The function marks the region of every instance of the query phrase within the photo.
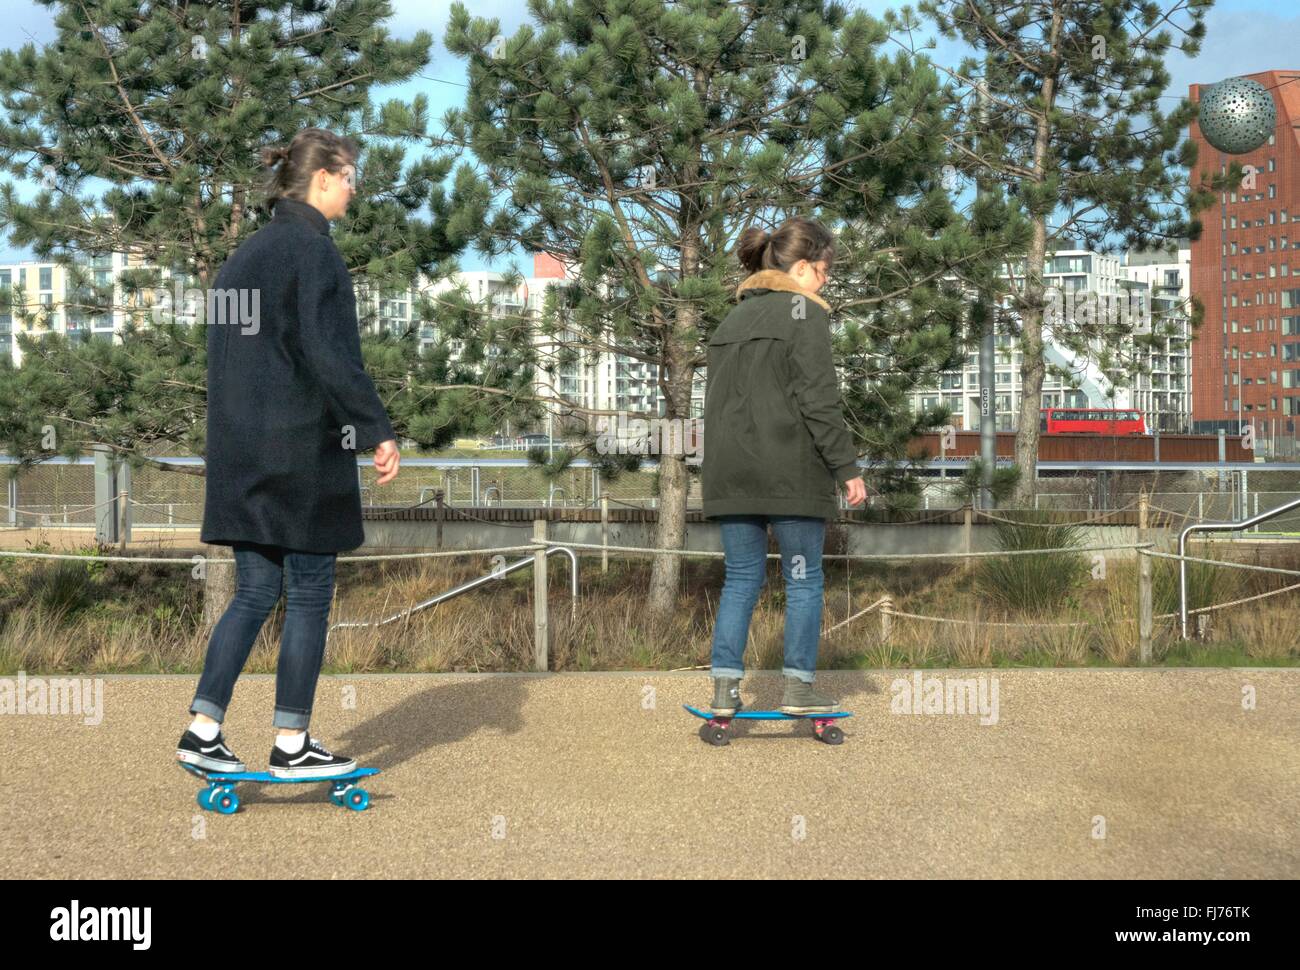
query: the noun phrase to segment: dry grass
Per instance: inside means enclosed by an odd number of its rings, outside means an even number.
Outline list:
[[[883,640],[880,612],[870,612],[823,637],[818,664],[824,668],[943,666],[1136,664],[1136,565],[1111,561],[1105,580],[1084,579],[1070,605],[1047,617],[1008,613],[981,598],[971,573],[934,560],[911,565],[827,562],[823,624],[829,628],[890,592],[900,611],[970,621],[958,624],[894,617],[889,640]],[[202,588],[184,570],[75,562],[56,577],[38,575],[47,563],[10,560],[0,574],[0,671],[199,672],[209,640],[200,623]],[[650,560],[614,560],[605,574],[594,557],[580,559],[580,593],[575,616],[570,613],[567,558],[550,566],[550,670],[672,669],[708,665],[724,568],[719,559],[684,560],[678,610],[663,625],[653,625],[645,609]],[[334,630],[329,637],[323,669],[328,672],[524,671],[535,666],[531,569],[522,569],[470,593],[380,626]],[[488,566],[481,558],[448,558],[340,565],[330,621],[379,621],[478,575]],[[1224,662],[1300,664],[1300,606],[1293,593],[1215,612],[1208,647],[1226,651]],[[782,666],[785,596],[778,566],[771,562],[764,591],[753,613],[745,662],[752,669],[778,669]],[[285,612],[282,600],[257,635],[245,670],[274,673]],[[1156,622],[1156,661],[1189,662],[1168,621]],[[1244,585],[1245,593],[1281,587],[1286,578],[1254,573]],[[994,627],[988,621],[1022,625]]]

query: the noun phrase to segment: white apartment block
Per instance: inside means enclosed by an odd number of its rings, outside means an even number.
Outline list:
[[[540,334],[533,338],[540,362],[533,390],[539,397],[556,399],[555,413],[560,417],[565,412],[564,401],[595,411],[626,412],[631,416],[663,415],[665,409],[656,367],[630,356],[596,348],[589,353],[581,349],[576,360],[559,362],[559,352],[564,346],[583,348],[585,341],[576,332],[563,332],[555,338]],[[540,318],[549,286],[565,286],[570,278],[560,260],[540,253],[534,257],[534,275],[524,278],[520,287],[509,286],[503,273],[488,271],[462,272],[454,279],[432,284],[422,280],[423,295],[436,302],[439,296],[463,284],[471,301],[488,303],[492,315],[502,317],[525,315]],[[696,374],[691,416],[702,416],[704,399],[703,374]],[[437,340],[436,322],[423,322],[419,330],[422,348],[432,344]],[[460,341],[452,340],[450,347],[453,357],[461,351]],[[588,421],[594,430],[596,418],[575,413],[576,418]],[[554,364],[553,373],[546,370],[547,363]]]
[[[1067,381],[1049,371],[1044,379],[1040,407],[1092,407],[1142,410],[1148,427],[1173,432],[1189,430],[1191,412],[1189,323],[1184,312],[1189,283],[1190,249],[1179,250],[1178,262],[1156,262],[1171,259],[1167,254],[1123,258],[1082,249],[1054,251],[1044,262],[1045,283],[1057,289],[1065,306],[1088,293],[1102,299],[1130,301],[1132,306],[1159,312],[1157,330],[1165,319],[1173,323],[1177,335],[1163,340],[1159,349],[1149,352],[1128,348],[1127,357],[1140,357],[1151,370],[1150,377],[1138,374],[1120,387],[1087,355],[1079,355],[1052,339],[1049,329],[1044,328],[1044,350],[1047,361],[1065,370],[1073,378]],[[938,386],[912,392],[911,403],[914,408],[946,406],[952,411],[952,425],[961,430],[978,430],[980,409],[979,355],[977,346],[970,348],[962,369],[941,373]],[[1021,354],[1012,336],[1000,332],[995,339],[995,403],[997,431],[1015,431],[1022,395]],[[1147,316],[1138,331],[1150,330],[1151,318]],[[1023,262],[1013,272],[1023,273]]]
[[[148,268],[140,257],[116,253],[88,261],[96,285],[113,285],[112,311],[95,315],[76,307],[77,299],[68,270],[56,263],[35,261],[0,264],[0,288],[13,291],[14,306],[0,313],[0,350],[18,367],[23,361],[16,334],[63,333],[74,343],[92,339],[110,341],[122,331],[134,307],[145,312],[156,303],[169,308],[175,302],[177,281],[183,290],[193,283],[164,271],[162,291],[135,294],[129,302],[119,279],[124,270]],[[556,397],[597,411],[623,411],[636,415],[661,415],[664,409],[655,367],[626,355],[600,351],[557,366],[553,376],[539,367],[535,388],[538,397]],[[463,283],[471,300],[489,302],[493,316],[540,315],[547,287],[566,284],[565,267],[551,256],[537,255],[533,274],[518,288],[508,286],[502,273],[485,271],[467,272],[434,285],[422,280],[421,291],[433,300]],[[358,319],[363,332],[390,332],[396,336],[415,331],[422,352],[438,340],[436,320],[417,320],[416,288],[395,292],[372,291],[360,280],[357,286]],[[182,292],[178,322],[195,322],[203,295],[192,289]],[[558,347],[547,336],[534,337],[542,363],[554,359]],[[693,417],[703,415],[704,380],[698,374],[692,404]],[[453,356],[464,350],[459,340],[451,343]],[[570,333],[560,338],[576,342],[578,335]]]
[[[105,314],[92,314],[77,306],[78,298],[68,271],[55,262],[22,261],[0,265],[0,289],[7,292],[12,304],[0,310],[0,354],[7,355],[16,366],[22,363],[22,353],[17,337],[22,332],[35,336],[52,332],[63,333],[73,344],[93,339],[108,341],[120,329],[127,317],[126,309],[115,309]],[[89,260],[88,265],[96,284],[102,286],[114,283],[123,268],[142,265],[117,253]],[[113,307],[123,307],[124,297],[120,289],[114,286]]]
[[[1131,251],[1125,254],[1125,266],[1129,279],[1145,285],[1151,308],[1151,321],[1157,334],[1172,329],[1173,335],[1157,338],[1159,343],[1146,358],[1151,373],[1138,375],[1134,382],[1132,406],[1142,411],[1149,428],[1172,433],[1189,433],[1192,427],[1192,337],[1190,311],[1191,248],[1189,244],[1180,245],[1175,257],[1163,251]]]

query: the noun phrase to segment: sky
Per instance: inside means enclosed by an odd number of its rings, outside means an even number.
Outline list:
[[[1213,83],[1231,76],[1270,70],[1300,70],[1300,6],[1292,0],[1219,0],[1206,16],[1207,34],[1200,55],[1193,60],[1176,53],[1167,66],[1172,79],[1167,94],[1171,108],[1179,97],[1186,96],[1190,83]],[[395,15],[386,23],[392,36],[409,38],[423,28],[434,36],[430,62],[419,76],[403,84],[372,89],[372,99],[377,102],[394,98],[409,99],[421,92],[429,98],[431,129],[446,110],[463,102],[466,79],[465,61],[449,53],[442,43],[452,0],[390,0]],[[5,47],[18,48],[27,42],[44,45],[55,38],[52,10],[31,0],[4,0]],[[473,16],[500,19],[499,31],[508,36],[533,19],[524,0],[472,0],[466,5]],[[937,63],[955,66],[966,51],[962,45],[936,37],[937,47],[929,54]],[[490,262],[470,249],[459,260],[462,270],[505,269],[510,260],[509,255]],[[888,9],[901,9],[902,3],[883,0],[849,0],[847,6],[879,15]],[[7,238],[0,237],[0,263],[35,258],[31,252],[12,248]],[[37,185],[18,185],[20,197],[29,198],[36,193]],[[528,276],[532,267],[520,258],[517,265]],[[937,36],[928,23],[920,38]]]

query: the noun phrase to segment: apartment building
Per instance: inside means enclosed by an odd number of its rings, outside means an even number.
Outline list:
[[[1194,178],[1208,172],[1226,172],[1233,161],[1241,162],[1244,174],[1240,184],[1220,194],[1214,206],[1201,214],[1204,229],[1200,238],[1191,244],[1191,290],[1205,303],[1206,317],[1193,345],[1193,431],[1239,433],[1250,425],[1264,442],[1283,435],[1294,439],[1300,406],[1300,251],[1300,121],[1300,72],[1278,70],[1246,75],[1271,91],[1277,111],[1277,125],[1265,143],[1252,152],[1229,157],[1208,143],[1194,122],[1189,135],[1200,147]],[[1190,98],[1198,101],[1204,85],[1190,85]]]

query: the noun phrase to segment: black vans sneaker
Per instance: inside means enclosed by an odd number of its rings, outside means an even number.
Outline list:
[[[177,753],[178,760],[212,772],[236,773],[246,771],[246,766],[226,745],[220,731],[213,741],[205,741],[188,728],[178,744]]]
[[[357,768],[355,760],[334,755],[308,733],[300,750],[291,754],[284,752],[278,745],[274,745],[269,761],[269,774],[279,778],[327,778],[349,773]]]

